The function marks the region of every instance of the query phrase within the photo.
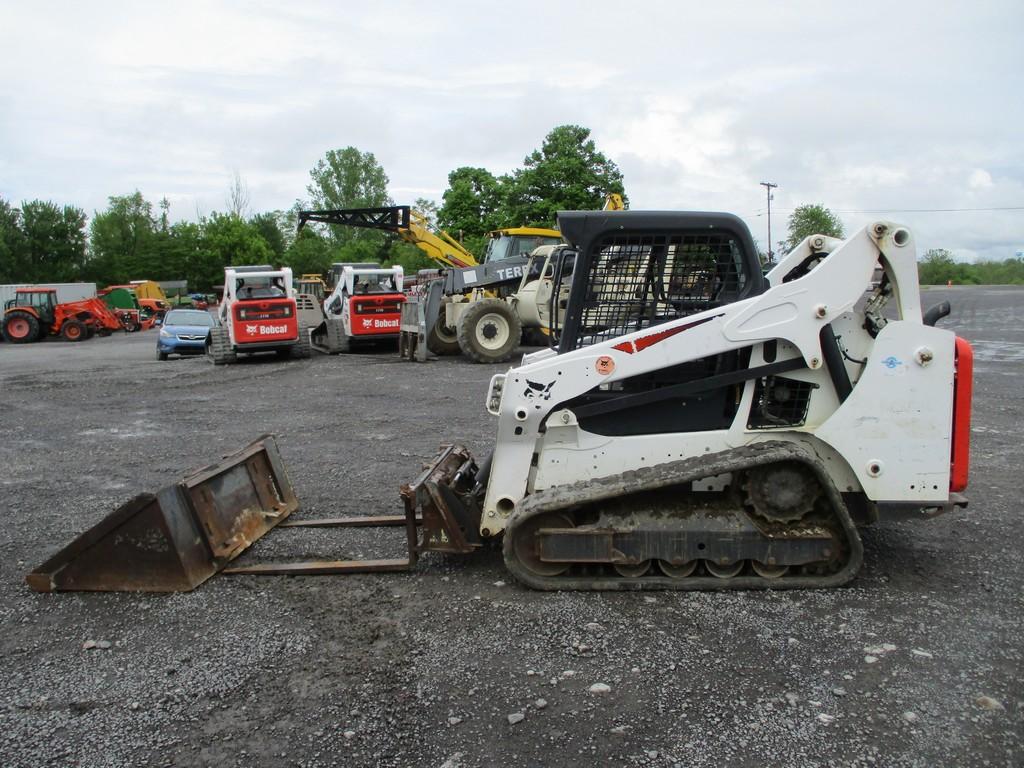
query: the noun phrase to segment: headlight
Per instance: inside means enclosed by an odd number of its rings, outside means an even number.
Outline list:
[[[162,338],[173,338],[173,334],[164,328],[161,328],[159,335]]]
[[[485,406],[488,413],[495,416],[500,415],[501,400],[506,376],[503,374],[497,374],[492,377],[489,387]]]

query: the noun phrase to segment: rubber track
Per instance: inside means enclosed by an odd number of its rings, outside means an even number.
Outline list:
[[[625,472],[600,479],[553,488],[535,493],[526,498],[510,518],[504,534],[503,553],[507,568],[523,584],[541,590],[706,590],[824,588],[836,587],[850,581],[859,570],[863,559],[863,545],[841,495],[832,482],[823,462],[808,449],[798,444],[780,441],[766,441],[739,448]],[[632,578],[614,576],[580,577],[569,574],[550,577],[539,576],[525,569],[516,556],[513,544],[518,526],[531,517],[651,490],[672,486],[703,478],[785,460],[799,461],[810,467],[819,480],[846,537],[849,558],[838,572],[825,575],[788,575],[773,579],[747,575],[726,579],[710,576],[690,576],[682,578],[647,576]]]

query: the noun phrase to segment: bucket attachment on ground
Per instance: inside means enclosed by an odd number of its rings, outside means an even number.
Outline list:
[[[273,437],[263,436],[242,450],[155,493],[136,496],[62,549],[25,578],[34,591],[139,591],[162,592],[191,590],[219,571],[253,543],[299,507]]]

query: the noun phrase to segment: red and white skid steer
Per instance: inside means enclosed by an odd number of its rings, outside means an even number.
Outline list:
[[[539,589],[713,589],[834,587],[853,579],[864,557],[858,527],[898,515],[925,518],[966,505],[972,376],[971,346],[935,323],[950,312],[948,302],[922,312],[913,236],[907,228],[890,222],[873,222],[845,240],[808,237],[764,276],[753,241],[743,221],[729,214],[609,211],[562,213],[558,225],[568,245],[561,247],[553,277],[551,318],[565,317],[554,326],[555,347],[525,356],[520,365],[492,378],[484,404],[498,422],[494,452],[478,464],[463,446],[447,445],[414,482],[401,486],[404,516],[307,521],[313,525],[402,524],[408,541],[409,557],[397,560],[272,563],[228,567],[223,543],[203,564],[205,576],[213,572],[314,574],[408,570],[423,552],[470,553],[490,541],[500,540],[506,566],[522,584]],[[46,590],[131,588],[156,533],[144,523],[123,535],[109,518],[29,575],[30,586]],[[183,482],[182,491],[146,508],[170,530],[205,515],[206,495],[198,494],[195,509],[171,503],[224,466]],[[282,473],[274,473],[260,520],[276,520],[298,505]],[[231,505],[216,505],[222,540],[239,541],[234,529],[263,532],[250,519],[259,506],[238,502],[237,525],[231,525]],[[127,573],[110,573],[112,548],[122,548]],[[105,578],[89,580],[89,562],[103,564]],[[280,464],[271,444],[264,467],[264,474]],[[247,477],[262,477],[254,464]]]
[[[323,302],[324,322],[311,330],[311,343],[313,348],[326,354],[349,352],[354,346],[368,342],[397,341],[399,337],[402,305],[405,301],[403,290],[404,271],[401,266],[382,268],[363,265],[343,265],[334,290]]]
[[[285,266],[279,269],[266,266],[230,266],[225,268],[224,296],[218,310],[219,325],[211,329],[207,342],[207,357],[215,366],[235,362],[238,354],[273,352],[281,357],[307,358],[311,355],[308,335],[300,329],[291,269]]]

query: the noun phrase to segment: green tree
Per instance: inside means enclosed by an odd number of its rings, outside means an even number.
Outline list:
[[[164,247],[165,267],[163,279],[179,279],[187,280],[190,291],[207,291],[223,282],[220,266],[216,264],[214,254],[205,247],[202,224],[182,221],[172,224],[167,233],[158,238],[158,247]]]
[[[26,282],[57,282],[76,281],[81,279],[86,257],[86,217],[83,210],[72,206],[60,206],[48,201],[35,200],[21,205],[21,224],[25,242],[26,268]]]
[[[311,182],[306,188],[316,209],[328,209],[380,207],[392,204],[387,192],[388,177],[372,153],[360,151],[352,146],[337,150],[329,150],[310,172]],[[330,227],[329,238],[337,245],[341,246],[360,240],[369,240],[381,246],[384,238],[381,233],[349,227]]]
[[[230,265],[251,265],[270,264],[274,259],[274,254],[270,247],[254,226],[232,214],[215,213],[201,222],[201,236],[196,269],[197,276],[196,283],[203,287],[222,284],[223,280],[223,267]]]
[[[415,199],[413,203],[412,208],[422,214],[432,226],[437,226],[439,207],[435,201],[421,197]]]
[[[310,173],[312,183],[306,187],[316,208],[376,207],[391,204],[387,193],[388,177],[372,153],[360,151],[352,146],[337,150],[330,150],[316,164]]]
[[[288,247],[281,262],[291,267],[295,276],[300,276],[304,274],[325,274],[334,260],[332,257],[335,251],[329,240],[307,226],[298,235]]]
[[[250,223],[260,235],[264,238],[277,260],[282,260],[287,250],[288,244],[279,224],[279,211],[257,214],[250,219]]]
[[[488,232],[507,224],[500,220],[502,213],[503,189],[500,180],[484,168],[462,167],[451,172],[448,177],[448,187],[443,196],[437,219],[439,226],[458,238],[481,238]]]
[[[957,263],[952,252],[946,249],[934,248],[926,252],[918,261],[919,282],[923,284],[944,284],[951,280],[963,283],[961,266],[965,267],[970,265],[961,265]]]
[[[788,236],[785,242],[785,247],[787,251],[791,250],[805,238],[812,235],[824,235],[839,238],[844,237],[844,229],[841,222],[836,215],[822,205],[814,204],[809,204],[795,207],[788,220]]]
[[[411,244],[396,240],[391,243],[383,258],[383,263],[394,266],[401,265],[406,275],[414,275],[421,269],[437,269],[438,264],[431,259],[419,248]]]
[[[28,265],[27,244],[22,227],[21,212],[0,197],[0,283],[26,282],[28,278]]]
[[[563,125],[555,128],[547,135],[540,149],[534,151],[524,159],[524,167],[516,171],[505,185],[506,191],[502,214],[503,226],[525,225],[554,226],[558,210],[590,210],[602,208],[607,193],[619,193],[625,198],[622,175],[617,165],[597,149],[588,129],[577,125]]]
[[[163,268],[153,246],[159,222],[154,218],[152,206],[138,190],[130,195],[110,197],[107,211],[93,215],[90,230],[91,255],[86,269],[90,277],[103,284],[124,283],[131,279],[152,279]]]

